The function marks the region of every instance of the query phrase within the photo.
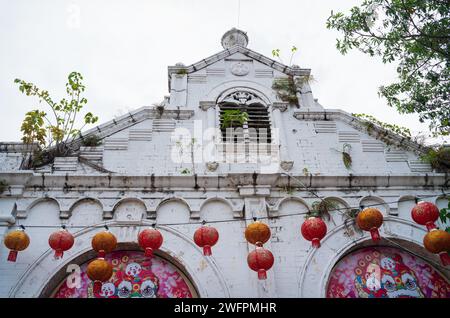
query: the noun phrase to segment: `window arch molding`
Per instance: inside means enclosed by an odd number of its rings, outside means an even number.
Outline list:
[[[248,94],[248,97],[251,97],[251,99],[246,102],[249,104],[259,103],[263,105],[268,108],[271,104],[270,99],[264,94],[260,91],[249,87],[241,86],[237,86],[232,88],[227,89],[218,95],[216,99],[216,104],[220,104],[228,101],[231,102],[230,97],[235,94]],[[243,95],[242,98],[246,98]]]
[[[244,143],[248,142],[256,144],[261,142],[262,143],[270,144],[272,139],[271,135],[273,128],[271,116],[271,104],[269,98],[261,92],[252,88],[241,86],[235,86],[220,93],[216,100],[216,120],[221,130],[222,138],[223,142],[227,142],[227,138],[225,135],[225,128],[221,127],[221,121],[223,113],[228,110],[240,110],[246,112],[248,116],[248,120],[240,127],[243,129],[240,133],[236,130],[235,142],[241,139]],[[240,128],[235,126],[234,128]]]

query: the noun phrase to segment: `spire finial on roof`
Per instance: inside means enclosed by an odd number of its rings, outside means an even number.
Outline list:
[[[249,40],[247,35],[244,31],[234,28],[232,28],[232,29],[228,31],[222,36],[221,43],[225,50],[237,45],[244,47],[247,47]]]

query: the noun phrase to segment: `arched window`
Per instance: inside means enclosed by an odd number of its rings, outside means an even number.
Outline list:
[[[107,254],[106,259],[113,265],[113,274],[109,281],[103,283],[100,293],[94,293],[92,281],[88,277],[86,273],[87,263],[81,264],[79,275],[79,281],[71,282],[72,276],[68,277],[62,281],[52,295],[51,298],[189,298],[198,297],[197,293],[189,279],[179,268],[167,260],[155,254],[150,260],[142,251],[120,250]]]
[[[222,136],[222,141],[228,143],[232,142],[237,143],[241,142],[248,143],[271,143],[271,128],[268,107],[264,101],[256,94],[248,91],[240,90],[236,90],[221,98],[218,102],[220,128]]]
[[[406,251],[396,248],[383,246],[361,248],[346,255],[336,264],[331,273],[328,283],[326,297],[331,298],[450,298],[450,284],[438,271],[425,261]]]

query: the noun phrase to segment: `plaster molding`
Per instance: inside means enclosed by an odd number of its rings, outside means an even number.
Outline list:
[[[285,112],[288,108],[289,103],[285,102],[276,102],[272,103],[272,109],[275,110],[280,110],[281,112]]]
[[[200,101],[199,104],[199,108],[204,111],[206,111],[211,108],[213,108],[214,109],[216,105],[215,101]]]

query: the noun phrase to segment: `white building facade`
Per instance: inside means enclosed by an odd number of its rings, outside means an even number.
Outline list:
[[[56,157],[53,163],[31,170],[20,169],[25,147],[18,143],[2,143],[0,151],[0,178],[6,185],[0,195],[0,237],[22,224],[31,241],[30,246],[19,254],[16,263],[7,262],[8,248],[0,247],[0,297],[90,297],[85,284],[71,289],[64,287],[74,265],[83,266],[96,255],[91,246],[91,238],[106,225],[119,241],[113,260],[126,274],[132,267],[131,259],[141,253],[136,238],[141,229],[155,225],[164,237],[164,244],[155,254],[153,265],[139,264],[141,272],[157,278],[156,297],[393,297],[403,294],[418,297],[450,297],[450,267],[441,266],[438,256],[425,250],[422,241],[427,229],[411,220],[411,210],[417,198],[434,203],[441,209],[448,205],[449,178],[418,159],[419,146],[409,140],[377,128],[341,110],[324,108],[314,97],[308,82],[311,70],[282,64],[249,49],[247,34],[233,28],[222,36],[223,51],[189,66],[180,63],[168,68],[169,96],[158,106],[146,106],[85,132],[82,138],[72,141],[79,149],[68,157]],[[265,280],[259,280],[247,264],[247,254],[255,248],[245,240],[244,230],[256,218],[270,226],[272,237],[264,246],[274,254],[275,261]],[[319,196],[335,204],[329,219],[324,217],[328,230],[320,248],[314,248],[300,235],[300,227]],[[348,213],[371,205],[383,213],[384,221],[380,231],[382,241],[373,243],[368,232],[358,231]],[[191,238],[203,220],[218,230],[220,237],[210,257],[205,256]],[[56,261],[47,239],[62,223],[75,237],[75,245]],[[223,113],[225,109],[245,110],[249,117],[232,138],[224,138]],[[132,296],[136,280],[123,285],[124,277],[110,283],[111,293],[104,291],[103,296]],[[368,263],[381,264],[377,259],[390,259],[402,270],[400,274],[381,265],[381,273],[372,280]],[[294,84],[295,91],[287,98],[273,84],[281,79]],[[101,146],[83,147],[82,140],[92,134],[102,139]],[[383,276],[390,274],[400,278],[395,291],[387,289]],[[407,292],[407,282],[400,279],[405,272],[411,273],[416,285]],[[342,159],[344,150],[351,155],[351,164],[347,165]],[[133,290],[122,295],[117,291],[130,285]],[[143,286],[140,280],[135,290]],[[138,291],[133,295],[143,297]]]

